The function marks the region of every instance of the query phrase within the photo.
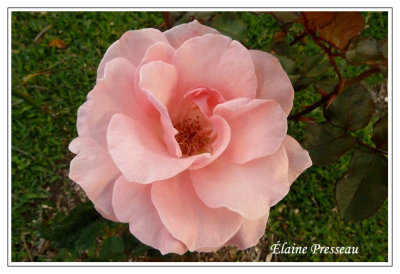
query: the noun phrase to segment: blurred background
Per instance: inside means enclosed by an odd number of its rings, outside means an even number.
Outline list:
[[[294,262],[303,261],[382,262],[388,260],[388,227],[387,180],[387,52],[388,12],[361,12],[358,25],[354,16],[344,30],[327,29],[339,16],[326,13],[318,16],[287,12],[279,13],[233,12],[14,12],[11,17],[12,111],[11,230],[12,262],[81,261],[273,261]],[[68,178],[69,164],[74,155],[68,150],[68,144],[77,136],[76,127],[77,110],[95,84],[97,67],[107,48],[128,30],[152,27],[163,31],[178,24],[189,22],[194,18],[239,41],[249,49],[259,49],[276,55],[289,75],[295,90],[294,106],[290,116],[288,134],[301,141],[310,151],[314,164],[294,182],[288,195],[271,210],[265,234],[257,246],[244,251],[229,246],[213,253],[187,253],[182,256],[171,254],[163,256],[158,251],[142,244],[129,233],[127,224],[114,223],[101,218],[78,185]],[[270,245],[278,242],[310,247],[316,243],[326,246],[359,246],[359,254],[271,254]],[[369,181],[355,179],[351,182],[344,181],[344,175],[353,176],[352,170],[365,171],[351,161],[353,157],[371,157],[372,168],[362,173],[383,185],[383,192],[376,191]],[[346,124],[343,133],[336,133],[341,127],[342,102],[361,102],[362,108],[354,110],[354,116],[363,120],[352,129]],[[353,204],[343,206],[343,185],[351,184],[368,191],[362,199],[354,194]],[[351,94],[363,94],[354,99]],[[386,135],[386,147],[381,145]],[[336,35],[332,39],[327,33]]]

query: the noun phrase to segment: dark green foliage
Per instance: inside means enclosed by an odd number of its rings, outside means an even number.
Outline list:
[[[247,27],[243,21],[234,13],[233,14],[229,13],[221,13],[221,14],[214,16],[209,25],[214,28],[218,29],[221,33],[231,37],[231,38],[235,40],[242,41],[242,43],[246,43],[247,37]]]
[[[372,99],[368,91],[361,85],[357,84],[350,87],[345,90],[335,98],[332,104],[328,107],[324,109],[324,115],[327,120],[334,125],[338,126],[351,131],[363,128],[369,123],[374,107]]]
[[[333,77],[325,76],[326,77],[322,77],[318,82],[317,80],[316,85],[319,89],[320,88],[326,92],[330,93],[331,92],[333,91],[335,87],[338,83],[338,79]]]
[[[85,249],[86,245],[90,245],[90,239],[94,243],[95,238],[91,238],[96,236],[95,232],[99,232],[101,223],[97,220],[102,220],[101,215],[95,211],[93,206],[90,202],[85,204],[81,204],[76,207],[66,216],[62,213],[58,213],[54,219],[44,223],[39,228],[40,234],[46,239],[54,241],[56,247],[63,247],[68,248],[76,246],[79,249]]]
[[[286,23],[295,21],[301,18],[300,12],[274,12],[273,15],[281,22]]]
[[[311,125],[307,130],[307,134],[304,143],[304,145],[309,152],[314,165],[318,165],[327,164],[335,161],[339,159],[342,155],[355,146],[356,140],[352,136],[346,135],[344,130],[340,128],[334,126],[328,123],[324,122],[325,123],[315,124]]]
[[[376,145],[379,148],[381,148],[387,151],[388,149],[388,115],[386,114],[385,116],[375,123],[374,128],[372,139],[372,140]]]
[[[113,260],[118,261],[122,261],[126,260],[126,254],[124,253],[125,247],[123,242],[120,238],[116,236],[112,236],[112,237],[107,238],[103,243],[99,256],[98,260],[102,261],[102,260],[106,261]]]
[[[381,62],[385,58],[387,58],[388,52],[387,54],[388,49],[387,44],[387,39],[382,39],[384,40],[379,41],[370,37],[363,37],[355,39],[351,42],[345,56],[346,56],[347,61],[353,64],[363,64],[367,63],[372,64]]]
[[[387,198],[388,192],[388,166],[387,159],[379,153],[375,152],[367,152],[356,150],[353,156],[349,169],[337,183],[336,188],[336,199],[339,209],[341,217],[346,221],[358,221],[364,219],[373,215]]]

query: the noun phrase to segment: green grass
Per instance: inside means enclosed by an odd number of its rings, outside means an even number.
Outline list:
[[[67,178],[69,163],[73,156],[68,149],[69,142],[77,136],[75,123],[77,110],[95,84],[97,66],[107,48],[127,30],[159,26],[164,22],[161,13],[138,12],[12,12],[12,19],[12,144],[12,261],[47,261],[56,253],[34,254],[43,243],[38,228],[52,218],[59,210],[69,209],[79,203],[71,181]],[[277,241],[309,247],[315,243],[328,246],[359,246],[359,255],[282,255],[279,260],[286,261],[387,261],[388,255],[387,215],[388,205],[384,205],[375,216],[361,222],[347,223],[341,221],[335,206],[334,193],[335,183],[345,171],[350,162],[351,151],[334,164],[325,166],[314,166],[305,172],[293,185],[288,195],[271,210],[267,234]],[[244,44],[249,48],[265,50],[271,50],[273,33],[280,30],[279,23],[269,14],[239,13],[237,17],[245,23],[247,30]],[[379,39],[387,36],[387,13],[363,13],[368,23],[364,33]],[[293,112],[301,110],[303,106],[318,100],[319,96],[312,88],[296,93]],[[304,137],[306,123],[289,121],[289,134],[300,140]],[[320,52],[318,47],[309,42],[304,45],[300,44],[296,46],[299,53],[299,59]],[[58,119],[54,118],[14,94],[16,92],[25,92],[43,107],[48,108]],[[345,62],[340,64],[347,77],[353,77],[364,71],[365,67],[346,67]],[[62,49],[47,46],[54,39],[62,39],[69,47]],[[380,75],[367,80],[367,85],[372,88],[380,84],[385,79]],[[30,78],[24,86],[24,77],[45,70],[49,73]],[[321,108],[310,114],[319,121],[323,119]],[[64,250],[55,258],[68,261],[68,254]],[[358,135],[371,136],[372,124]],[[47,28],[45,32],[35,40],[38,34]],[[57,249],[50,249],[54,253]]]

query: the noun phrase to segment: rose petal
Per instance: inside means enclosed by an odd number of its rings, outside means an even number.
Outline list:
[[[223,97],[218,91],[206,88],[199,88],[186,93],[184,97],[179,104],[175,106],[172,104],[170,109],[173,117],[177,120],[179,120],[191,115],[187,112],[193,111],[191,106],[194,102],[197,106],[205,118],[211,119],[215,106],[222,103],[226,101]]]
[[[217,115],[211,116],[211,122],[213,126],[213,133],[210,135],[215,135],[216,138],[212,145],[212,150],[211,157],[204,157],[201,159],[199,159],[190,166],[190,170],[199,169],[211,163],[216,159],[224,152],[228,145],[230,140],[230,128],[227,122],[221,117]]]
[[[154,109],[150,106],[150,112],[148,107],[149,103],[145,96],[140,92],[141,88],[139,87],[141,75],[140,74],[143,66],[149,63],[154,62],[162,62],[158,66],[153,64],[153,67],[157,67],[159,71],[161,66],[169,71],[166,72],[173,75],[177,73],[172,72],[172,68],[166,65],[170,65],[175,49],[171,46],[163,42],[156,42],[148,48],[145,54],[138,67],[136,75],[136,79],[140,80],[135,82],[135,88],[138,92],[136,93],[138,101],[142,104],[144,104],[144,108],[146,112],[149,116],[154,115]],[[154,74],[152,79],[154,83],[152,86],[157,84],[158,80],[154,81],[157,77],[162,77],[163,75],[158,76]],[[147,79],[148,85],[151,85],[150,79]],[[175,81],[174,85],[176,85],[176,76],[173,76]],[[163,80],[165,81],[166,76]],[[168,87],[171,89],[172,87]],[[149,70],[149,68],[146,69]]]
[[[212,208],[226,207],[231,210],[238,213],[246,219],[255,220],[266,214],[270,206],[274,205],[284,197],[289,190],[288,175],[288,159],[285,151],[282,147],[274,154],[266,157],[254,160],[242,165],[239,165],[218,159],[211,164],[200,169],[190,171],[194,189],[201,200],[208,206]]]
[[[171,45],[167,44],[164,42],[157,42],[150,46],[149,46],[139,66],[140,68],[140,66],[152,61],[162,61],[166,63],[170,63],[172,62],[172,58],[175,51],[175,50]]]
[[[97,72],[97,79],[101,79],[104,75],[104,71],[106,63],[113,59],[120,57],[126,58],[128,60],[135,66],[137,67],[142,59],[147,49],[153,44],[157,42],[163,42],[169,44],[163,33],[156,29],[150,28],[148,29],[134,30],[126,32],[122,35],[120,39],[112,44],[107,50],[99,65]]]
[[[262,51],[256,50],[249,50],[250,54],[254,63],[258,84],[257,89],[257,93],[256,98],[265,99],[272,99],[279,103],[286,114],[288,116],[291,110],[293,104],[294,92],[292,85],[285,71],[284,71],[277,58],[270,54]]]
[[[248,220],[243,218],[241,227],[237,233],[228,241],[226,245],[234,245],[243,250],[254,246],[258,243],[260,239],[265,233],[266,226],[269,215],[269,211],[265,215],[255,220]]]
[[[241,164],[251,160],[269,155],[277,151],[286,135],[287,127],[286,115],[277,103],[273,100],[269,100],[242,98],[238,98],[219,105],[214,108],[214,113],[223,117],[229,124],[231,131],[231,139],[229,144],[222,157],[226,160]]]
[[[150,46],[147,50],[144,57],[141,61],[138,67],[136,75],[136,79],[140,80],[135,82],[135,88],[138,92],[136,94],[138,100],[145,110],[147,115],[154,115],[154,109],[148,101],[145,95],[140,92],[142,90],[139,86],[141,77],[141,72],[144,65],[155,62],[155,63],[146,69],[144,69],[150,73],[152,69],[155,72],[160,72],[162,73],[161,69],[165,69],[167,73],[173,77],[172,81],[168,82],[169,86],[168,89],[173,89],[176,84],[176,79],[177,77],[175,68],[171,64],[173,54],[176,50],[171,46],[163,42],[157,42]],[[153,77],[147,73],[144,74],[147,75],[145,85],[151,85],[154,89],[157,83],[159,87],[157,89],[159,90],[161,86],[158,82],[158,78],[161,77],[162,82],[169,81],[168,78],[162,75],[153,75]],[[166,99],[169,99],[171,93],[170,91]],[[174,86],[170,86],[171,83]]]
[[[196,88],[203,87],[211,88],[220,92],[224,98],[228,100],[239,97],[247,97],[254,98],[256,93],[257,83],[254,66],[249,53],[247,49],[237,41],[233,41],[228,37],[221,35],[207,34],[202,36],[193,38],[187,41],[176,50],[173,59],[173,63],[177,69],[179,77],[177,91],[177,99],[182,98],[184,94]]]
[[[159,115],[159,119],[162,129],[162,138],[167,148],[170,155],[174,157],[182,157],[182,152],[177,141],[176,142],[175,136],[178,132],[174,127],[170,118],[167,108],[151,93],[146,90],[143,90],[143,94],[146,98],[147,102],[144,102],[144,104],[149,103],[153,109]],[[154,132],[154,127],[153,130]]]
[[[174,238],[168,231],[162,223],[154,206],[151,200],[151,185],[145,185],[127,181],[123,176],[120,176],[115,183],[112,203],[116,216],[120,222],[129,222],[130,226],[130,230],[132,234],[145,244],[160,250],[162,254],[173,252],[181,255],[188,250],[182,243]]]
[[[114,162],[119,169],[128,181],[146,184],[172,177],[188,168],[194,162],[198,159],[206,158],[210,157],[206,154],[195,155],[185,158],[178,158],[170,156],[163,142],[152,132],[140,123],[122,114],[117,114],[112,117],[107,133],[108,148]]]
[[[164,43],[158,42],[149,47],[141,63],[137,72],[137,79],[140,79],[136,83],[136,99],[146,117],[149,121],[142,124],[146,126],[151,126],[151,130],[161,135],[166,146],[171,156],[181,157],[182,153],[179,146],[174,137],[178,133],[172,124],[167,107],[169,106],[170,98],[174,93],[177,79],[177,74],[174,66],[161,60],[150,61],[158,58],[170,60],[174,50],[171,46]],[[157,52],[158,49],[162,52]]]
[[[289,181],[290,183],[294,182],[297,177],[304,171],[312,165],[312,162],[310,157],[308,151],[303,149],[300,145],[295,139],[288,135],[287,135],[283,141],[283,145],[285,149],[288,156],[289,164]]]
[[[113,212],[109,214],[102,210],[101,208],[94,206],[95,210],[101,215],[105,218],[110,220],[116,222],[118,221]],[[109,189],[106,191],[104,192],[107,192],[112,195],[112,190],[114,185],[114,181],[113,183],[109,184]],[[109,204],[110,199],[108,196],[107,200]]]
[[[172,28],[171,29],[164,32],[165,37],[166,37],[171,45],[176,48],[180,47],[185,41],[195,37],[210,33],[215,34],[219,34],[219,32],[218,31],[214,29],[201,24],[196,20],[193,21],[187,24],[181,24]]]
[[[71,162],[70,165],[69,178],[81,186],[100,213],[106,218],[114,221],[116,220],[111,203],[112,193],[115,180],[120,176],[120,172],[116,167],[107,151],[89,137],[78,137],[71,142],[70,147],[71,151],[78,154]]]
[[[122,58],[117,58],[107,63],[105,77],[99,81],[94,88],[88,95],[87,101],[79,108],[77,122],[78,132],[79,136],[89,136],[100,144],[105,148],[107,147],[106,140],[106,133],[111,117],[116,113],[123,113],[131,117],[147,119],[143,114],[140,107],[135,100],[134,91],[134,77],[136,68],[128,61]]]
[[[225,208],[210,209],[203,204],[194,192],[188,172],[184,172],[170,179],[153,183],[151,197],[163,223],[174,237],[182,242],[192,251],[205,247],[217,247],[223,244],[237,232],[241,224],[241,217],[237,214],[230,211]]]
[[[211,146],[211,156],[202,160],[198,160],[189,168],[194,169],[200,168],[210,163],[218,157],[219,157],[228,145],[230,137],[230,128],[226,121],[221,117],[217,115],[212,118],[212,109],[219,103],[224,101],[223,97],[216,91],[205,89],[197,89],[188,93],[173,112],[174,121],[180,121],[189,118],[200,121],[201,124],[209,126],[212,131],[210,135],[213,140]],[[214,135],[217,138],[214,140]]]
[[[142,90],[146,90],[150,92],[164,105],[168,107],[170,98],[175,90],[177,79],[177,72],[174,66],[160,61],[152,61],[142,66],[140,70],[140,77],[139,86]]]

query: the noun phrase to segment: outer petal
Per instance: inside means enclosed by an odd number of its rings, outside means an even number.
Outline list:
[[[223,117],[228,123],[231,129],[231,139],[229,145],[223,154],[223,158],[231,162],[242,164],[254,159],[270,155],[278,150],[286,134],[287,128],[287,122],[285,113],[275,101],[270,100],[239,98],[234,100],[228,101],[215,107],[214,113]]]
[[[234,245],[243,250],[254,246],[258,243],[260,239],[265,233],[266,226],[269,215],[269,211],[265,215],[260,218],[255,220],[251,220],[243,219],[242,224],[238,232],[228,241],[227,245]]]
[[[170,156],[163,142],[152,132],[140,123],[122,114],[117,114],[112,117],[107,134],[108,148],[114,162],[119,169],[128,181],[146,184],[172,177],[188,168],[194,162],[198,159],[210,157],[206,153],[185,158],[178,158]]]
[[[308,151],[303,149],[300,145],[295,139],[288,135],[287,135],[283,141],[283,145],[285,149],[288,156],[289,162],[289,182],[292,183],[301,173],[312,165],[312,162],[310,157]]]
[[[239,97],[247,97],[254,98],[256,94],[257,82],[253,63],[247,49],[237,41],[233,41],[227,36],[211,34],[207,34],[202,36],[193,38],[187,41],[180,47],[176,51],[173,58],[173,63],[177,69],[179,77],[177,90],[178,94],[178,98],[182,98],[184,94],[198,87],[206,87],[214,89],[220,92],[224,98],[228,100]]]
[[[97,79],[103,78],[104,74],[105,64],[111,60],[116,58],[121,57],[128,59],[136,68],[139,64],[149,46],[157,42],[162,42],[169,43],[163,34],[163,33],[156,29],[142,29],[140,30],[134,30],[126,32],[122,35],[120,39],[112,44],[107,50],[104,56],[99,65],[97,72]]]
[[[112,220],[116,220],[113,210],[111,201],[114,183],[120,174],[119,170],[115,166],[107,151],[89,137],[78,137],[71,142],[70,147],[71,151],[78,154],[70,163],[70,167],[69,178],[81,186],[100,213],[106,218]]]
[[[257,77],[258,84],[257,89],[257,93],[256,97],[263,99],[272,99],[279,103],[285,112],[288,117],[293,104],[294,91],[290,80],[280,64],[278,59],[272,55],[268,53],[262,51],[256,50],[249,50],[250,54],[254,63]]]
[[[129,182],[121,175],[116,182],[114,188],[112,204],[116,215],[119,221],[124,222],[129,222],[131,233],[141,241],[146,244],[160,250],[162,254],[170,253],[170,252],[182,254],[188,250],[181,242],[177,240],[170,234],[162,223],[158,214],[151,200],[151,185],[146,185]]]
[[[267,213],[270,206],[274,205],[284,197],[289,190],[288,175],[288,159],[285,151],[282,147],[274,154],[270,156],[254,160],[242,165],[239,165],[218,159],[211,164],[198,170],[192,170],[190,174],[193,182],[193,186],[200,199],[208,206],[212,208],[226,207],[231,210],[238,213],[247,219],[254,220],[259,218]]]
[[[145,118],[142,113],[140,106],[136,102],[134,94],[134,77],[136,68],[128,61],[122,58],[117,58],[107,63],[106,72],[104,79],[99,80],[95,87],[88,95],[88,101],[81,106],[78,111],[77,125],[79,136],[89,136],[100,144],[105,148],[107,147],[106,142],[106,131],[112,116],[116,113],[123,113],[136,119]]]
[[[214,29],[201,24],[196,20],[193,21],[187,24],[181,24],[164,32],[164,34],[168,40],[171,45],[176,48],[180,47],[185,41],[195,37],[210,33],[215,34],[219,34],[219,32],[218,31]]]
[[[241,216],[224,208],[211,209],[203,204],[194,192],[188,172],[184,172],[170,179],[158,182],[152,184],[152,199],[162,221],[173,236],[183,242],[188,248],[191,251],[206,247],[219,247],[234,235],[238,230],[241,224]]]

